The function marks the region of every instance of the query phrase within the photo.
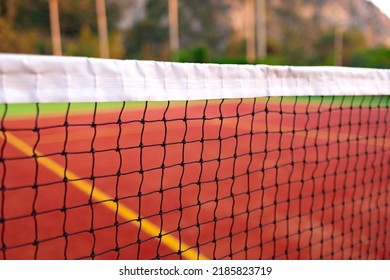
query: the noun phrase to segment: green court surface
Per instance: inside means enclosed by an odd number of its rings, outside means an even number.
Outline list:
[[[66,103],[33,103],[11,104],[0,104],[0,115],[6,115],[7,117],[18,118],[32,117],[39,113],[40,117],[46,117],[64,115],[68,109],[73,113],[81,114],[84,112],[90,112],[96,109],[101,112],[108,111],[115,111],[120,110],[123,106],[123,102],[101,102],[95,103],[91,102],[79,103],[74,102],[70,104]],[[327,97],[319,96],[312,96],[276,97],[272,97],[269,102],[278,103],[283,99],[283,103],[287,101],[297,105],[302,104],[306,105],[310,104],[319,106],[323,105],[337,107],[350,107],[375,108],[384,108],[390,106],[390,96],[379,96],[331,96]],[[125,104],[125,108],[144,108],[145,104],[145,101],[130,101]],[[148,106],[159,106],[165,102],[154,101],[148,102]],[[173,101],[171,105],[174,106],[185,101]],[[261,100],[265,98],[257,98]]]

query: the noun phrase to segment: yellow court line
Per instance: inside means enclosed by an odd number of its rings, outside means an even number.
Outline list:
[[[66,171],[66,175],[70,183],[82,192],[89,196],[92,194],[92,198],[96,201],[101,201],[103,205],[113,212],[117,212],[119,216],[126,220],[132,220],[136,221],[139,217],[137,213],[132,210],[121,203],[115,203],[112,198],[95,186],[94,187],[89,183],[82,180],[73,172],[67,169]],[[176,252],[180,249],[184,257],[192,260],[199,259],[203,260],[208,259],[196,250],[191,248],[186,244],[173,236],[168,234],[164,231],[160,231],[160,227],[145,219],[142,219],[142,221],[138,221],[138,226],[142,231],[151,236],[157,236],[161,234],[161,243],[175,252]],[[62,179],[64,175],[64,167],[49,158],[43,157],[43,154],[36,150],[35,151],[38,163],[45,167]],[[33,148],[22,140],[15,136],[10,132],[6,132],[7,142],[25,154],[31,156]],[[5,137],[0,133],[0,139]]]

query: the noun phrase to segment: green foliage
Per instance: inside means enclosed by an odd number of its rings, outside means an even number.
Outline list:
[[[28,1],[24,0],[0,0],[0,52],[24,53],[37,54],[52,54],[50,31],[49,1],[45,0]],[[62,40],[63,54],[68,55],[99,56],[99,49],[97,31],[96,9],[94,0],[67,0],[65,1],[59,1],[59,11]],[[107,5],[107,12],[108,26],[110,34],[110,45],[122,43],[115,27],[115,23],[118,16],[118,11],[115,5]],[[123,58],[123,47],[113,46],[114,53],[114,57]]]
[[[124,37],[125,53],[126,57],[130,58],[154,60],[169,60],[169,47],[168,39],[169,33],[167,21],[165,20],[168,13],[168,4],[167,0],[163,1],[148,1],[146,8],[147,14],[148,16],[134,25],[130,30],[126,31]]]
[[[180,44],[181,50],[179,55],[181,60],[198,61],[204,61],[210,54],[221,50],[226,40],[226,31],[222,24],[217,24],[220,19],[226,6],[223,1],[217,0],[211,0],[207,1],[207,5],[196,0],[188,0],[184,1],[179,1],[179,24]],[[146,18],[138,22],[129,30],[125,32],[124,40],[127,57],[135,58],[161,60],[166,60],[170,58],[169,51],[168,5],[168,0],[163,0],[159,1],[149,0],[146,6]]]
[[[182,49],[179,54],[179,61],[184,62],[205,63],[209,61],[209,56],[208,58],[209,49],[205,46],[202,45],[193,47],[190,48]]]
[[[348,66],[359,67],[381,68],[390,69],[390,48],[380,47],[376,48],[363,50],[359,52],[354,54],[351,59],[351,63]]]
[[[335,30],[331,30],[321,34],[314,44],[315,50],[315,55],[309,59],[309,65],[332,65],[334,64],[336,32]],[[361,51],[365,49],[367,45],[364,37],[363,33],[355,29],[350,29],[352,30],[347,30],[342,33],[343,47],[342,55],[343,57],[343,65],[350,65],[352,58],[356,53]]]
[[[364,36],[362,32],[358,30],[354,29],[353,29],[346,32],[344,38],[344,42],[343,61],[344,65],[350,65],[352,60],[352,57],[357,53],[367,48],[367,44]]]
[[[42,1],[36,1],[35,5],[21,0],[0,0],[0,52],[23,53],[44,54],[51,50],[50,41],[50,37],[46,36],[47,32],[42,35],[43,31],[43,27],[48,21],[48,5]],[[26,17],[26,13],[30,13],[30,17]]]
[[[125,56],[125,50],[123,42],[123,38],[122,33],[118,30],[113,30],[109,35],[109,43],[110,53],[110,57],[114,59],[123,59]]]
[[[146,5],[146,17],[136,23],[127,30],[120,30],[116,27],[120,12],[114,1],[106,1],[110,49],[111,58],[125,58],[163,60],[175,59],[179,61],[204,63],[208,62],[241,64],[246,63],[246,46],[242,34],[234,34],[226,16],[227,2],[220,0],[179,0],[179,19],[180,51],[171,57],[169,46],[168,0],[147,0]],[[294,0],[285,5],[269,9],[269,30],[277,30],[268,34],[267,42],[268,58],[255,63],[299,65],[333,65],[335,53],[335,31],[326,29],[315,19],[306,19],[297,7],[297,3],[302,1]],[[50,31],[49,5],[47,0],[28,1],[24,0],[0,0],[0,52],[43,54],[52,54]],[[59,0],[63,54],[67,55],[88,56],[95,57],[99,55],[95,0]],[[343,37],[343,65],[349,66],[389,68],[390,53],[387,47],[368,49],[364,34],[358,30],[345,30]]]
[[[224,47],[226,38],[229,34],[227,27],[228,23],[226,18],[224,16],[224,12],[228,6],[223,1],[217,0],[208,0],[206,6],[204,3],[200,4],[199,0],[187,0],[185,1],[180,1],[179,10],[180,15],[179,19],[180,29],[180,40],[181,46],[185,48],[197,45],[204,45],[214,52],[221,51]]]
[[[0,26],[1,30],[0,35],[0,52],[19,53],[44,54],[49,52],[51,48],[49,38],[40,38],[39,34],[36,30],[26,31],[16,31],[13,27],[8,21],[3,18],[0,18]]]
[[[312,65],[333,65],[334,61],[334,58],[335,32],[333,31],[329,32],[327,32],[320,36],[314,44],[315,51],[316,55],[312,57],[310,61]]]
[[[98,39],[95,34],[93,34],[89,26],[86,25],[81,27],[80,33],[76,40],[67,40],[65,45],[64,52],[71,56],[78,56],[99,57],[99,44]]]
[[[168,45],[168,28],[160,25],[156,19],[147,18],[137,23],[131,30],[127,32],[124,39],[126,56],[131,58],[152,59],[157,60],[162,57],[166,57],[169,56],[169,53],[163,51],[165,50],[164,45]]]
[[[30,1],[16,0],[14,1],[15,9],[15,14],[13,20],[13,25],[16,30],[27,31],[32,29],[40,33],[46,34],[50,34],[50,25],[49,8],[48,1],[41,1],[43,0],[34,1],[33,6]],[[7,5],[10,5],[11,1],[8,1]]]
[[[94,1],[86,0],[68,0],[66,1],[59,1],[59,5],[61,25],[61,31],[63,36],[72,38],[73,37],[78,37],[81,32],[83,27],[87,27],[91,30],[97,30],[96,16],[95,13],[96,10]]]

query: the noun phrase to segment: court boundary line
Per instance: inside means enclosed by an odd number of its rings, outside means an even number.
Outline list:
[[[66,176],[69,181],[68,182],[85,194],[92,197],[96,201],[98,201],[108,209],[116,213],[125,220],[136,220],[138,229],[139,228],[145,233],[153,237],[161,236],[161,243],[176,253],[180,249],[184,257],[191,260],[207,260],[207,258],[197,250],[192,248],[184,242],[169,234],[149,220],[142,218],[139,222],[139,216],[135,211],[119,202],[117,203],[108,195],[97,187],[90,184],[80,179],[75,173],[68,169],[66,169]],[[63,179],[65,168],[53,160],[49,158],[44,157],[44,155],[20,139],[9,132],[5,132],[6,137],[0,133],[0,138],[11,144],[15,148],[26,155],[31,156],[30,151],[33,151],[37,157],[37,162],[53,173]]]

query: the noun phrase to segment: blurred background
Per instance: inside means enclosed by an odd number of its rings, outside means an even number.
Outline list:
[[[78,56],[167,61],[225,63],[258,63],[286,65],[337,65],[361,67],[390,68],[390,18],[371,2],[363,0],[156,0],[0,0],[0,53],[16,53]]]

